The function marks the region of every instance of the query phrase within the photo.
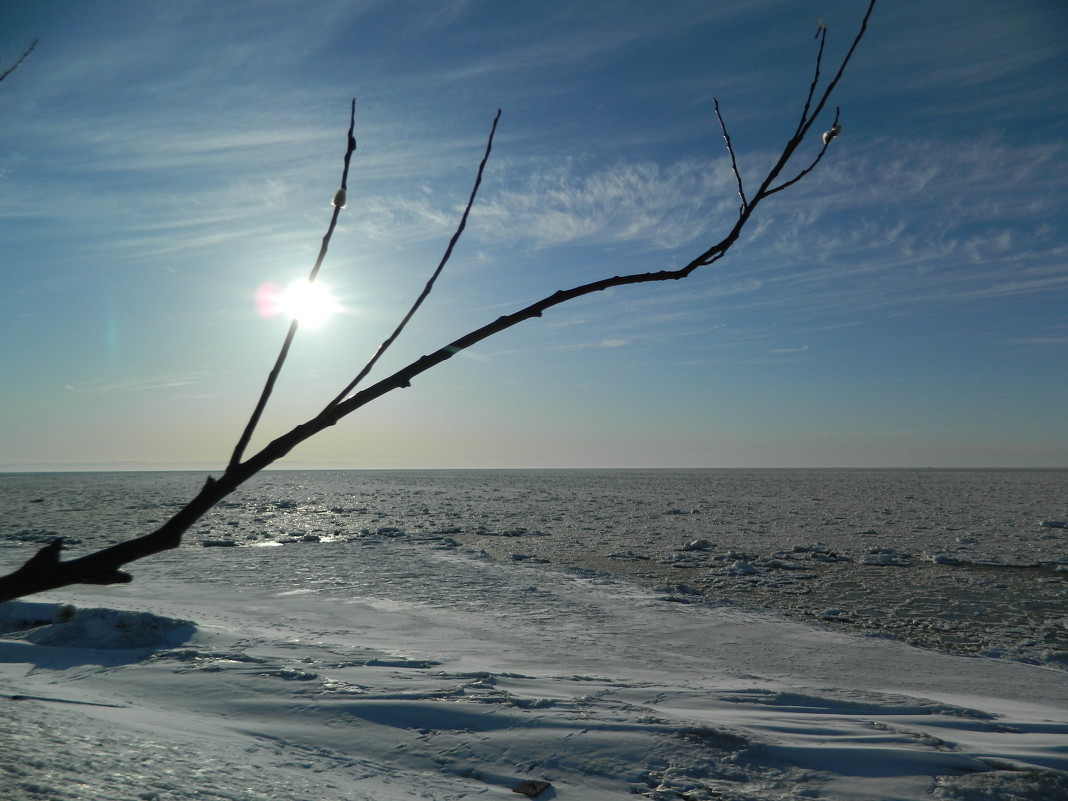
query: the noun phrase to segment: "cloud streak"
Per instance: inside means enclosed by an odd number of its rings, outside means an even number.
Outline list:
[[[198,385],[204,381],[205,375],[200,373],[190,374],[167,374],[151,376],[145,376],[117,381],[110,381],[97,380],[68,384],[63,388],[71,392],[93,394],[117,394],[148,392],[154,392]]]
[[[737,206],[729,190],[733,180],[728,162],[687,159],[663,166],[649,161],[624,163],[584,173],[574,163],[538,170],[522,179],[518,188],[495,191],[479,207],[474,223],[482,240],[523,243],[539,248],[570,244],[599,244],[638,243],[650,249],[672,249],[692,243],[704,236],[714,222],[723,220]]]

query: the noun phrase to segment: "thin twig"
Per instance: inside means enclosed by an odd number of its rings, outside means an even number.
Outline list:
[[[819,82],[821,70],[822,58],[824,51],[827,31],[826,26],[821,24],[816,35],[819,39],[819,44],[816,59],[813,78],[811,83],[795,136],[801,135],[805,125],[808,120],[808,115],[812,100]]]
[[[802,139],[808,132],[816,119],[822,111],[849,63],[866,31],[870,19],[876,4],[876,0],[870,0],[868,7],[852,44],[840,63],[837,72],[825,88],[817,105],[813,110],[807,121],[799,130],[799,135]]]
[[[3,72],[0,76],[0,81],[2,81],[17,69],[18,69],[36,46],[39,40],[35,39],[27,49],[22,54],[14,64]]]
[[[419,308],[431,292],[437,279],[451,256],[453,250],[464,230],[481,182],[492,148],[494,136],[502,111],[498,109],[491,128],[483,158],[478,169],[475,182],[468,201],[457,228],[450,240],[442,258],[421,293],[393,332],[380,346],[352,381],[328,404],[327,408],[335,406],[345,399],[352,391],[370,372],[379,359],[398,337]]]
[[[798,182],[812,171],[820,162],[826,153],[832,139],[828,139],[823,145],[817,156],[809,166],[801,171],[793,178],[776,187],[767,189],[762,195],[766,197],[781,191]],[[833,126],[837,126],[839,121],[840,109],[836,108]]]
[[[798,178],[792,179],[784,185],[772,189],[772,185],[779,177],[794,155],[797,149],[804,141],[837,85],[866,31],[877,0],[869,0],[869,4],[852,44],[840,63],[837,72],[820,95],[815,107],[811,109],[811,101],[815,94],[822,55],[822,46],[818,54],[814,80],[810,88],[809,98],[806,102],[802,122],[794,136],[788,141],[776,162],[768,172],[734,227],[732,234],[737,235],[763,199],[796,182]],[[722,242],[699,256],[691,264],[702,266],[712,263],[723,255]],[[803,173],[807,174],[821,159],[826,150],[825,146],[814,162]]]
[[[252,414],[244,430],[235,447],[227,468],[227,472],[234,470],[240,463],[246,448],[265,409],[299,326],[299,318],[293,317],[282,346]],[[332,235],[336,226],[343,203],[338,202],[334,205],[331,220],[322,241],[320,251],[308,279],[309,284],[314,282],[319,272],[327,252]],[[351,101],[350,119],[341,182],[342,191],[347,188],[347,178],[352,154],[356,148],[354,133],[356,100]]]
[[[738,194],[741,200],[741,205],[739,211],[739,216],[743,215],[748,203],[744,190],[743,184],[732,143],[719,107],[718,99],[713,98],[714,108],[732,164],[732,170],[736,179],[738,190]]]

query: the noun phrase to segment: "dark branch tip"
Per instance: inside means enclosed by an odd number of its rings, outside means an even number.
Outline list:
[[[126,583],[131,583],[133,579],[132,575],[124,571],[116,570],[112,570],[86,577],[80,580],[81,583],[97,585],[106,585]]]

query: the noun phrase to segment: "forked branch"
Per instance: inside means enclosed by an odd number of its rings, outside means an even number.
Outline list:
[[[409,386],[416,377],[482,341],[571,300],[615,287],[680,279],[719,260],[733,247],[761,201],[790,187],[808,175],[824,157],[829,144],[840,129],[838,112],[815,158],[788,180],[780,179],[829,100],[865,32],[876,1],[871,0],[853,43],[828,85],[819,88],[826,30],[822,26],[816,35],[820,42],[813,77],[797,128],[753,195],[746,195],[728,130],[716,104],[715,109],[727,146],[741,201],[739,216],[723,238],[678,268],[613,276],[555,292],[511,314],[505,315],[418,359],[368,387],[351,394],[403,328],[428,295],[464,229],[482,177],[500,114],[496,117],[468,205],[437,269],[410,311],[351,383],[313,418],[293,428],[248,458],[242,456],[289,347],[285,344],[255,412],[224,473],[217,479],[209,477],[196,497],[156,531],[64,563],[60,558],[60,539],[45,547],[15,572],[0,579],[0,601],[77,583],[115,583],[129,581],[131,576],[119,569],[127,563],[180,545],[182,536],[198,519],[255,474],[290,453],[296,446],[371,402],[395,390]],[[344,197],[337,204],[311,279],[318,273]],[[342,185],[342,195],[355,140],[350,126]]]
[[[335,406],[342,402],[369,373],[380,358],[399,336],[422,304],[430,294],[438,278],[450,258],[455,247],[466,227],[467,221],[477,195],[492,148],[493,140],[502,111],[498,109],[491,128],[484,155],[480,163],[473,188],[466,206],[457,227],[448,244],[441,260],[412,306],[389,337],[382,343],[367,363],[350,383],[331,401],[327,408]]]
[[[293,317],[277,358],[249,420],[238,441],[233,452],[227,470],[232,470],[239,464],[263,413],[285,361],[299,326],[299,318]],[[310,285],[315,282],[324,260],[341,211],[346,206],[347,180],[351,158],[357,146],[354,134],[356,100],[351,101],[350,123],[339,191],[335,194],[331,219],[322,241],[320,251],[307,280]]]

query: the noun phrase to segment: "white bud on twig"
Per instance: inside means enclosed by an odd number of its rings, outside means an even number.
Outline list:
[[[346,207],[346,202],[347,198],[345,189],[338,189],[334,196],[331,204],[336,207],[343,209]]]
[[[823,133],[822,138],[824,145],[828,145],[831,141],[841,133],[841,127],[839,124],[835,123],[831,129]]]

